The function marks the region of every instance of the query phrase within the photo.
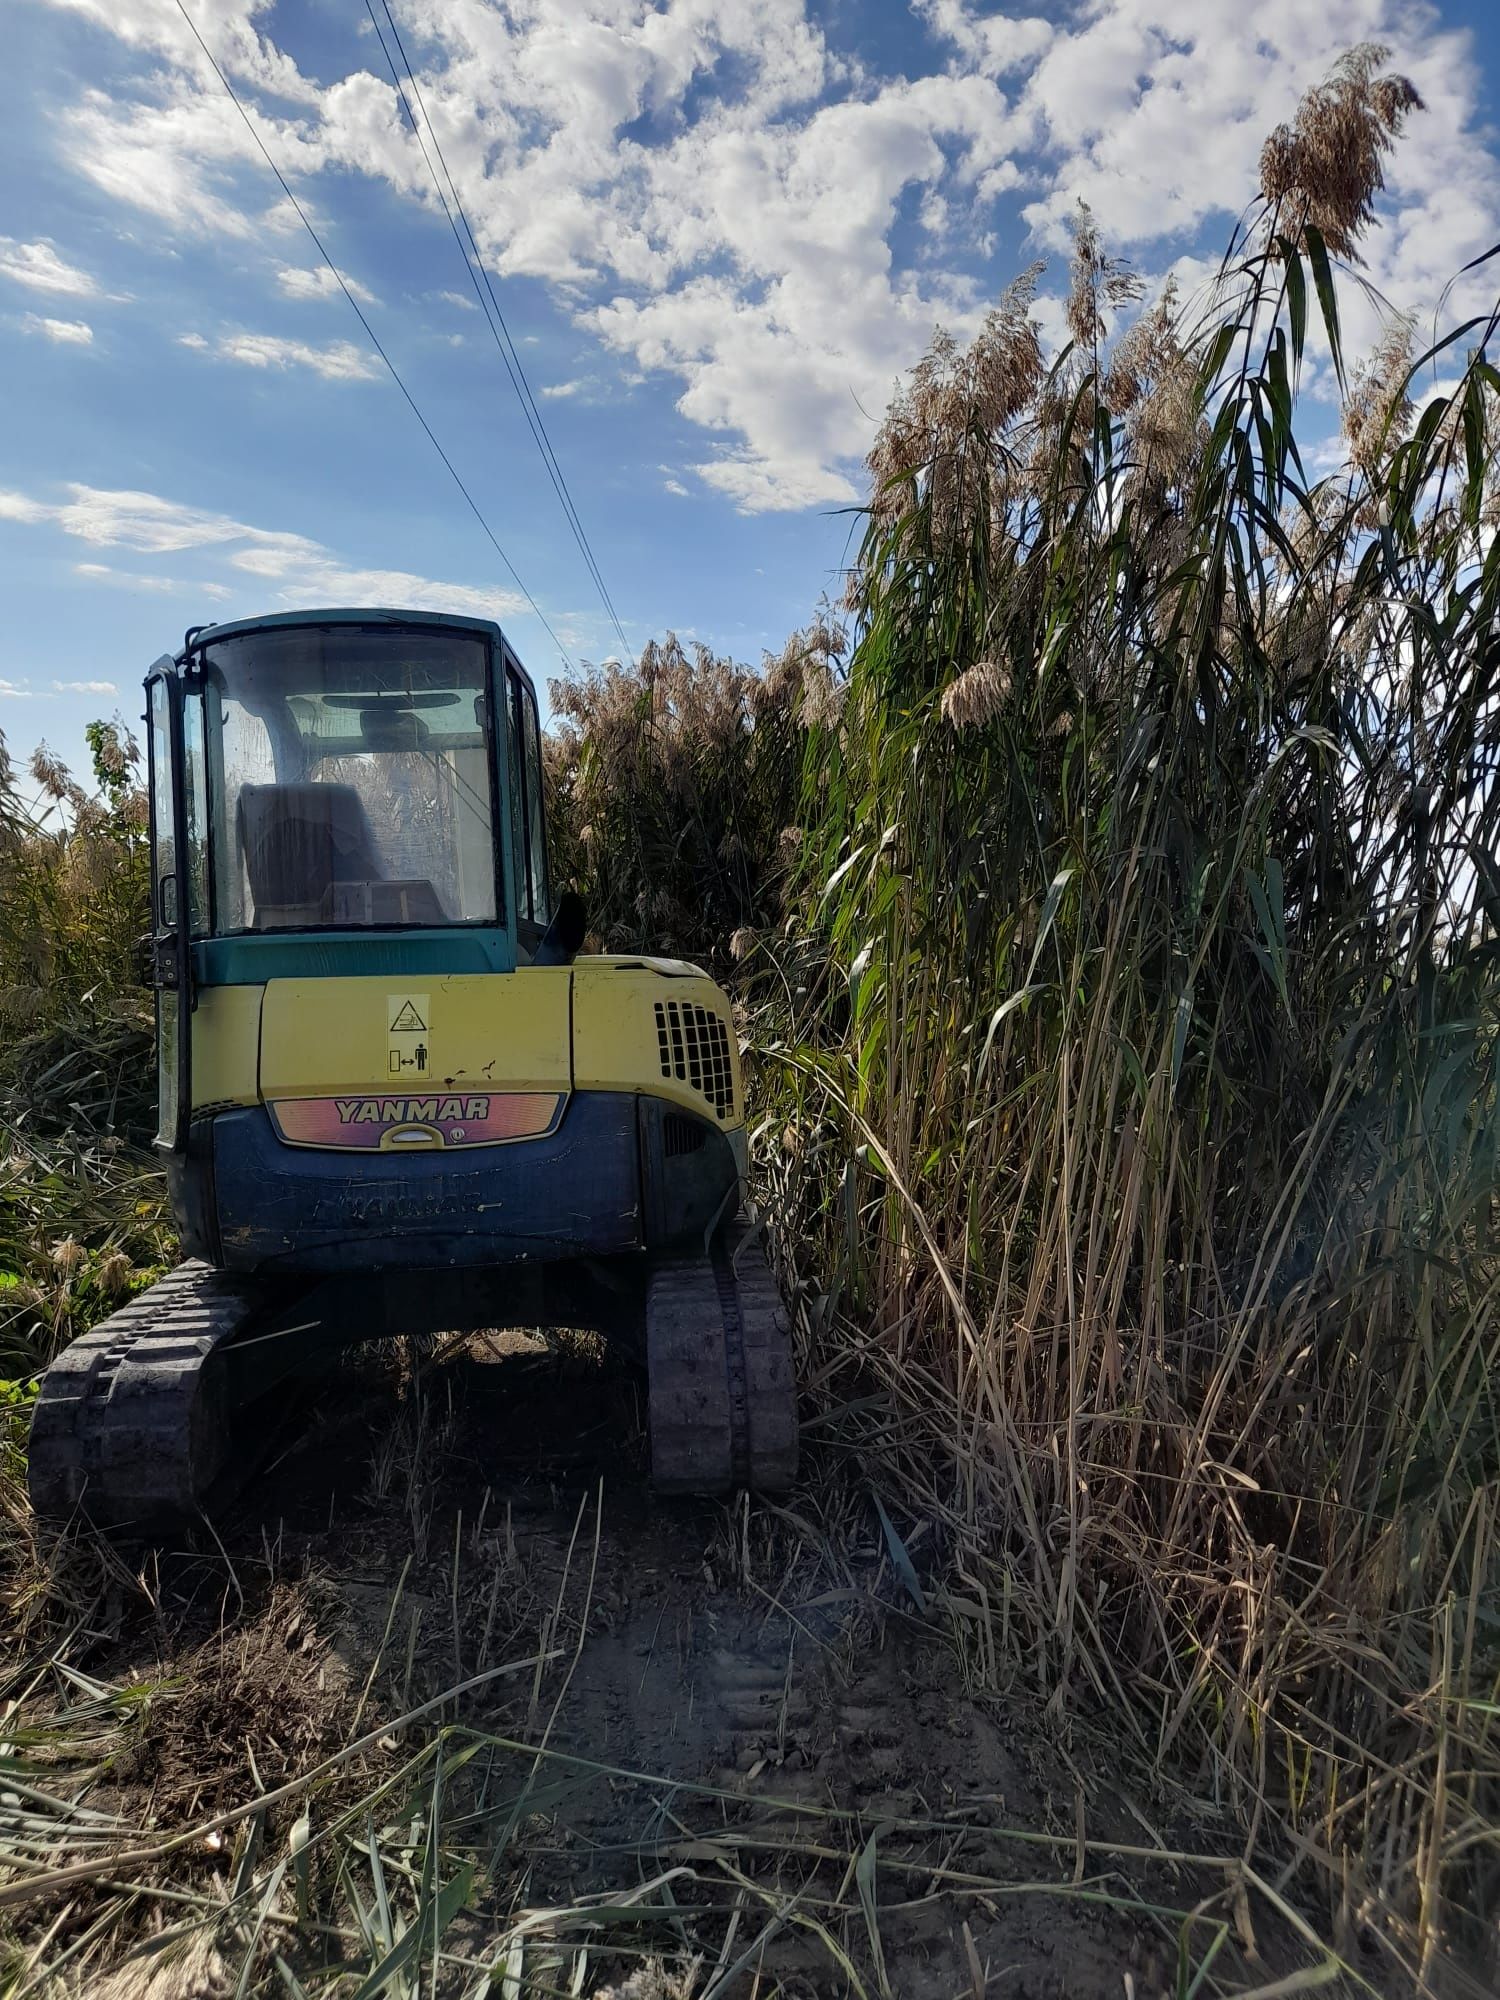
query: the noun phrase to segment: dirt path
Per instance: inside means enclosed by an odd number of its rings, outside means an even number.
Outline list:
[[[942,1616],[920,1617],[890,1565],[878,1519],[826,1536],[807,1493],[783,1509],[654,1502],[645,1484],[638,1384],[595,1350],[484,1338],[402,1387],[390,1369],[353,1371],[324,1392],[222,1529],[223,1549],[167,1556],[158,1570],[154,1621],[122,1620],[91,1671],[116,1685],[179,1676],[118,1769],[134,1809],[169,1825],[224,1809],[303,1770],[357,1731],[509,1661],[544,1654],[543,1668],[496,1679],[444,1714],[459,1715],[441,1865],[474,1857],[474,1888],[442,1939],[455,1967],[491,1963],[500,1937],[513,1938],[508,1995],[623,1992],[633,1999],[863,1993],[921,2000],[992,1994],[1020,2000],[1185,1995],[1207,1957],[1203,1996],[1268,1981],[1310,1955],[1260,1935],[1264,1960],[1245,1961],[1221,1875],[1118,1851],[1201,1846],[1156,1805],[1133,1813],[1083,1754],[1051,1741],[1017,1699],[965,1688],[964,1668]],[[398,1765],[420,1734],[397,1730],[373,1755]],[[1212,1909],[1189,1929],[1180,1971],[1178,1915],[1213,1897]]]

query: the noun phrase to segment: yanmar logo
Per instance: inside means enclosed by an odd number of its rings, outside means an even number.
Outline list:
[[[434,1097],[371,1097],[334,1099],[339,1119],[343,1125],[380,1124],[427,1124],[457,1121],[484,1121],[490,1116],[490,1100],[488,1096]]]
[[[360,1095],[272,1101],[268,1107],[283,1143],[373,1152],[438,1145],[444,1148],[480,1146],[550,1134],[563,1110],[564,1094],[554,1091],[500,1091],[473,1095]]]

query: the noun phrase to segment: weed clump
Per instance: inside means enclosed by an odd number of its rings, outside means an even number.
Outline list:
[[[149,926],[149,845],[139,746],[120,724],[94,723],[88,730],[96,786],[88,790],[43,746],[30,760],[30,787],[25,787],[0,739],[0,1028],[0,1115],[35,1132],[124,1136],[145,1143],[154,1127],[154,1066],[150,998],[137,982],[136,947]]]
[[[1068,347],[1047,367],[1012,364],[1007,395],[982,394],[995,328],[964,350],[942,336],[894,404],[875,449],[842,722],[803,797],[802,895],[784,929],[776,1025],[776,1182],[819,1308],[808,1320],[814,1370],[855,1405],[872,1370],[892,1411],[853,1429],[919,1518],[942,1522],[967,1594],[983,1593],[1055,1708],[1103,1704],[1146,1755],[1184,1757],[1257,1828],[1281,1827],[1419,1977],[1494,1897],[1500,1758],[1493,1703],[1500,1470],[1491,1451],[1500,1272],[1495,1231],[1496,892],[1499,549],[1486,527],[1500,475],[1492,370],[1481,344],[1458,384],[1413,431],[1409,324],[1394,322],[1350,390],[1344,467],[1309,481],[1292,432],[1310,300],[1336,357],[1343,342],[1325,251],[1354,258],[1415,90],[1368,47],[1353,52],[1266,145],[1261,208],[1235,245],[1236,277],[1187,312],[1172,292],[1111,339],[1134,288],[1084,215],[1075,233]],[[1007,353],[1029,357],[1030,272],[1004,311]]]

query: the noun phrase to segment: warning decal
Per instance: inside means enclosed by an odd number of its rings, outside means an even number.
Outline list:
[[[386,994],[389,1034],[396,1035],[427,1033],[429,1017],[429,995],[406,992]]]
[[[426,993],[387,993],[388,1033],[388,1072],[393,1078],[406,1074],[422,1077],[430,1073],[431,1057],[428,1024],[430,1018],[429,997]]]

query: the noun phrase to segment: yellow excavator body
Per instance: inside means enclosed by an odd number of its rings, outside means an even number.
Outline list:
[[[786,1486],[796,1462],[796,1418],[786,1318],[745,1206],[746,1122],[740,1055],[728,996],[697,967],[667,957],[581,954],[585,920],[577,897],[551,893],[535,690],[497,625],[409,611],[304,612],[197,629],[148,675],[153,901],[151,961],[158,1011],[159,1135],[187,1262],[61,1354],[42,1381],[29,1452],[33,1503],[51,1519],[80,1510],[116,1527],[193,1512],[236,1468],[233,1413],[295,1368],[299,1352],[347,1340],[496,1323],[593,1325],[631,1341],[647,1364],[653,1476],[664,1492]]]

